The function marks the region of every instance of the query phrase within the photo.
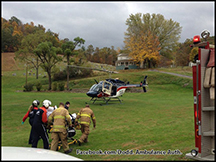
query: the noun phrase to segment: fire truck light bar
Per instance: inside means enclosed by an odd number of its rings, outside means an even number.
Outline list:
[[[200,37],[201,36],[197,35],[195,37],[194,35],[193,42],[195,44],[200,43]]]

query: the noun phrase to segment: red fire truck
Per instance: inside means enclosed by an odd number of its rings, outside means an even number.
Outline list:
[[[194,107],[194,127],[195,145],[195,149],[192,149],[190,153],[186,154],[186,157],[197,160],[202,160],[215,161],[215,87],[215,51],[214,45],[210,45],[207,39],[210,35],[209,31],[205,30],[200,34],[204,40],[202,43],[199,35],[194,36],[193,41],[193,45],[190,47],[198,47],[198,54],[194,58],[194,63],[192,67],[193,73],[193,85]]]

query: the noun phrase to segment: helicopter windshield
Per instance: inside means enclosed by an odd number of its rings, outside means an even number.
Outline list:
[[[96,91],[94,92],[102,91],[102,84],[94,84],[90,89],[90,91]]]

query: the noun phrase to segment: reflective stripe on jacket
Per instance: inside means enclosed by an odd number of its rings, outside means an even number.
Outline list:
[[[96,119],[93,112],[89,107],[85,107],[84,109],[83,107],[77,115],[76,120],[77,122],[80,117],[80,124],[90,125],[91,121],[91,118],[95,127],[96,125]]]
[[[63,107],[60,107],[54,110],[51,115],[50,115],[48,119],[48,123],[51,124],[53,120],[53,127],[52,132],[64,132],[66,131],[66,127],[65,127],[68,121],[69,126],[72,126],[72,122],[70,117],[69,114],[68,110],[66,109],[62,106]]]

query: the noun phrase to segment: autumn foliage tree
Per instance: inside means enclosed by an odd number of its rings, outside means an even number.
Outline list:
[[[194,58],[198,53],[198,47],[193,47],[195,48],[192,48],[191,52],[189,54],[189,61],[194,62]]]
[[[86,60],[91,60],[91,58],[94,52],[94,48],[93,45],[89,45],[86,50],[84,54],[86,55],[84,56],[88,59]]]
[[[181,30],[182,28],[179,23],[172,20],[173,19],[166,20],[163,15],[159,14],[154,14],[150,15],[149,13],[145,14],[138,13],[136,14],[131,14],[127,20],[126,21],[126,25],[128,25],[127,31],[125,33],[125,41],[124,41],[127,48],[129,48],[130,43],[134,42],[138,43],[138,46],[136,45],[135,44],[133,48],[130,49],[134,49],[135,46],[140,47],[141,44],[137,42],[145,39],[147,42],[154,42],[156,39],[158,43],[159,42],[160,51],[160,55],[161,55],[168,58],[173,59],[172,52],[176,49],[178,41],[180,37]],[[148,35],[149,36],[150,36],[152,40],[150,41],[150,37],[148,41],[147,40]],[[138,40],[136,41],[133,39],[137,39],[138,37]],[[130,51],[133,53],[135,52]],[[139,52],[139,50],[136,51]]]
[[[1,36],[2,40],[1,47],[1,51],[6,52],[13,52],[17,50],[18,49],[21,42],[22,37],[23,39],[22,25],[21,21],[15,17],[13,16],[8,22],[5,18],[1,18]]]
[[[136,62],[140,62],[141,66],[141,68],[143,68],[143,64],[147,64],[149,69],[150,68],[153,66],[151,65],[156,66],[159,62],[160,58],[159,51],[160,50],[158,38],[153,36],[149,30],[146,34],[142,31],[141,30],[140,35],[134,35],[127,39],[126,38],[125,44],[126,46],[129,50],[130,51],[129,56],[131,56]]]
[[[86,50],[88,58],[90,58],[89,62],[90,61],[98,63],[113,65],[115,65],[115,61],[117,60],[117,52],[114,48],[114,46],[111,46],[111,48],[107,47],[104,47],[100,49],[101,48],[97,47],[94,50],[93,46],[89,46],[91,47],[88,47],[87,52]]]
[[[184,43],[178,43],[178,48],[176,52],[176,53],[174,61],[175,59],[175,65],[178,66],[188,66],[189,62],[190,53],[192,49],[191,49],[190,45],[192,44],[192,39],[186,39]]]
[[[27,35],[32,34],[39,30],[41,30],[45,31],[45,28],[41,25],[35,26],[33,22],[28,23],[24,24],[19,19],[14,16],[13,16],[8,20],[7,20],[1,17],[1,39],[2,37],[1,50],[3,52],[14,52],[18,51],[21,45],[21,42]]]

